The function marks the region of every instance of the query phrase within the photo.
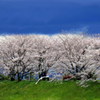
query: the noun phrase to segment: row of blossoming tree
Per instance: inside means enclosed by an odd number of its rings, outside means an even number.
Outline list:
[[[17,73],[18,77],[18,81],[22,80],[21,79],[19,75],[21,73],[24,75],[25,72],[31,72],[29,71],[38,72],[44,70],[46,71],[56,63],[61,63],[65,65],[66,66],[66,70],[77,79],[78,78],[86,80],[89,79],[95,79],[100,78],[100,40],[99,36],[97,37],[91,37],[82,35],[68,34],[60,34],[58,35],[51,36],[41,35],[19,35],[1,36],[0,39],[0,67],[4,67],[4,68],[8,69],[9,77],[12,79]]]

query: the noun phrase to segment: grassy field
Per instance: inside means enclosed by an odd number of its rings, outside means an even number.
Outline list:
[[[2,81],[0,83],[0,100],[100,100],[100,84],[96,83],[90,83],[90,86],[87,88],[83,88],[77,85],[76,84],[76,83],[72,81],[66,82],[65,82],[62,84],[55,83],[41,82],[39,84],[35,85],[34,82],[24,81],[17,83],[18,82]]]

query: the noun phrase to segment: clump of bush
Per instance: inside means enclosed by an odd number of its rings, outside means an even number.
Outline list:
[[[1,74],[0,75],[0,80],[8,80],[9,78],[8,77]]]

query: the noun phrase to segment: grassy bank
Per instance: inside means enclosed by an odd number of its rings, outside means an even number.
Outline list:
[[[53,83],[43,82],[38,83],[40,84],[35,85],[34,82],[24,81],[17,83],[18,82],[5,81],[1,81],[0,84],[0,100],[100,100],[100,84],[96,83],[91,83],[89,87],[87,88],[83,88],[79,86],[77,86],[75,82],[71,81],[67,82],[65,82],[62,84]]]

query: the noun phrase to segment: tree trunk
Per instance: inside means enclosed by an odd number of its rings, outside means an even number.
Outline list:
[[[17,74],[17,81],[20,82],[21,80],[20,74],[18,72]]]

